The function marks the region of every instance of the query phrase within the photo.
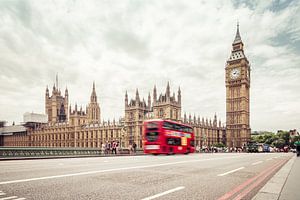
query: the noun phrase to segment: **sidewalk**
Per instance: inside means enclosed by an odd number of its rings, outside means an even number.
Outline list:
[[[279,200],[296,200],[300,199],[300,182],[299,184],[300,178],[300,157],[296,157],[295,161],[290,172],[283,188],[279,197]]]
[[[252,200],[296,200],[300,199],[300,195],[299,184],[296,182],[300,180],[300,158],[297,158],[295,154],[265,185],[256,195]]]

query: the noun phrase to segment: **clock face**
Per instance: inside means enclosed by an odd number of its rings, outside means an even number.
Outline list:
[[[235,68],[233,69],[232,69],[230,74],[232,79],[235,79],[239,77],[240,75],[240,69],[236,68]]]

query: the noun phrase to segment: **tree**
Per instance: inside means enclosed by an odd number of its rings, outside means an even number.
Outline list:
[[[285,145],[285,140],[281,138],[279,138],[279,139],[275,141],[272,143],[276,148],[280,148],[280,149],[284,147]]]
[[[298,135],[299,136],[294,136],[291,140],[291,145],[294,149],[295,147],[294,143],[297,141],[300,141],[300,136]]]
[[[289,145],[290,143],[290,135],[288,131],[280,131],[282,130],[278,131],[277,135],[278,135],[280,139],[284,140],[285,145]]]

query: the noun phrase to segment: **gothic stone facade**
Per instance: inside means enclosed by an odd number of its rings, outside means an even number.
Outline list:
[[[17,137],[13,135],[9,137],[5,137],[4,145],[15,146],[32,146],[55,147],[69,147],[92,148],[100,148],[103,143],[115,140],[120,142],[122,147],[127,147],[134,142],[142,149],[142,125],[144,120],[156,118],[168,119],[185,123],[193,127],[195,133],[196,145],[203,146],[210,146],[214,144],[225,142],[225,127],[221,126],[221,122],[217,123],[217,119],[216,114],[213,120],[196,118],[196,116],[187,118],[185,113],[181,119],[181,91],[179,87],[176,98],[174,92],[171,97],[170,86],[168,82],[165,94],[157,95],[156,87],[154,87],[152,100],[149,92],[147,103],[140,97],[137,89],[135,97],[129,101],[127,91],[125,95],[125,116],[117,121],[100,121],[100,107],[97,101],[97,97],[94,83],[89,103],[85,110],[76,106],[73,111],[70,104],[68,113],[66,112],[68,95],[68,91],[66,88],[64,98],[61,94],[57,86],[53,87],[52,95],[50,97],[48,88],[46,89],[45,102],[46,113],[48,113],[48,124],[40,124],[33,126],[28,126],[27,133],[21,137]],[[22,142],[17,140],[22,139]]]
[[[227,145],[229,147],[241,147],[245,145],[250,139],[250,107],[250,97],[249,93],[250,87],[250,66],[249,62],[244,53],[244,45],[241,39],[239,31],[239,26],[237,26],[236,36],[232,45],[232,49],[230,57],[227,62],[225,70],[226,88],[226,123]]]
[[[142,133],[143,129],[142,124],[144,120],[156,118],[168,119],[181,122],[189,125],[193,127],[195,135],[195,144],[202,147],[222,143],[227,144],[228,147],[242,147],[250,138],[249,106],[250,70],[250,65],[244,53],[243,46],[238,27],[232,50],[231,55],[227,62],[225,69],[226,97],[226,128],[218,121],[216,114],[212,120],[189,115],[182,118],[181,105],[181,91],[179,87],[177,94],[171,94],[169,82],[164,94],[158,95],[154,86],[152,99],[149,92],[147,102],[139,96],[138,90],[136,90],[135,98],[129,101],[127,91],[125,95],[125,115],[117,121],[101,121],[100,108],[97,99],[94,83],[89,103],[85,110],[77,108],[77,104],[73,110],[68,103],[69,99],[67,88],[63,97],[58,87],[57,81],[53,88],[51,97],[48,88],[46,89],[45,100],[45,111],[48,116],[48,123],[28,127],[26,134],[6,136],[2,139],[3,146],[31,146],[64,147],[100,148],[101,145],[107,141],[116,140],[120,142],[122,147],[127,147],[134,142],[141,148],[142,146]]]

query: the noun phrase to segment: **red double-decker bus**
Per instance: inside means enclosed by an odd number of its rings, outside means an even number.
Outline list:
[[[158,154],[173,154],[182,153],[186,154],[195,152],[194,141],[194,135],[192,127],[176,122],[168,120],[156,119],[144,121],[143,134],[143,139],[144,153],[157,155]]]

